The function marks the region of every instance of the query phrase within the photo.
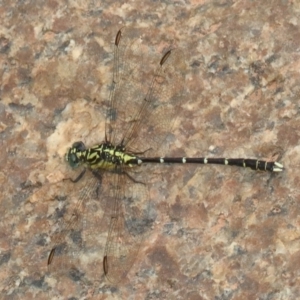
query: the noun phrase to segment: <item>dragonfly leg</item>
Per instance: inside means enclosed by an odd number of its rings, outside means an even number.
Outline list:
[[[84,169],[74,180],[71,178],[66,178],[62,180],[69,180],[74,183],[75,183],[81,180],[83,177],[86,171],[86,169]]]

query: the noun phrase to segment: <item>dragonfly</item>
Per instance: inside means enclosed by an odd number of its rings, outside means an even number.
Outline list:
[[[66,161],[72,169],[83,168],[74,183],[83,182],[81,192],[74,195],[75,201],[61,231],[52,237],[53,241],[53,246],[49,254],[47,264],[50,269],[64,269],[72,266],[76,268],[76,263],[67,263],[69,257],[76,256],[77,250],[85,247],[80,231],[84,230],[83,221],[86,206],[92,197],[103,203],[103,214],[108,225],[108,230],[104,252],[102,258],[102,268],[107,279],[113,283],[117,283],[124,279],[135,261],[143,241],[148,233],[154,218],[151,214],[151,205],[147,183],[146,174],[151,171],[151,164],[216,164],[249,168],[256,171],[279,172],[283,171],[283,166],[280,162],[246,158],[183,157],[168,157],[155,155],[174,126],[174,121],[183,102],[184,79],[186,68],[183,52],[179,49],[170,49],[165,52],[155,68],[148,68],[141,39],[133,39],[132,29],[124,27],[117,32],[114,44],[114,53],[113,76],[106,117],[104,139],[101,143],[88,147],[81,141],[75,142],[68,150],[65,157]],[[83,181],[86,173],[90,174],[87,180]],[[102,220],[94,231],[102,227]]]

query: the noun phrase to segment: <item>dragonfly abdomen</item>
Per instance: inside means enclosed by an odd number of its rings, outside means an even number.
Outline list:
[[[249,168],[253,170],[264,171],[277,172],[281,172],[283,169],[283,165],[277,162],[270,162],[262,160],[255,159],[235,158],[213,158],[201,157],[197,158],[179,157],[156,157],[150,158],[144,157],[146,158],[136,158],[137,164],[148,163],[169,163],[167,164],[176,163],[181,163],[186,164],[184,163],[203,164],[216,164],[236,166],[240,167]]]

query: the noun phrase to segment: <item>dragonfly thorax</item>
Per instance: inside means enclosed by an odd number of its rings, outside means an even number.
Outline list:
[[[92,169],[112,169],[119,165],[126,165],[131,166],[131,162],[136,160],[135,156],[126,152],[124,146],[115,146],[109,142],[105,142],[101,144],[96,145],[90,148],[86,148],[83,142],[75,142],[66,154],[66,160],[73,169],[81,165],[84,165]]]

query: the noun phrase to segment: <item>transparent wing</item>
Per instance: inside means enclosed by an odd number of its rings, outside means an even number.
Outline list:
[[[126,171],[119,170],[114,174],[109,182],[113,206],[111,208],[110,223],[103,262],[104,272],[109,281],[116,283],[124,278],[132,266],[138,254],[139,248],[154,220],[150,213],[149,199],[147,187],[141,180],[142,175],[137,172],[126,173]]]
[[[118,32],[115,45],[113,86],[110,98],[110,109],[109,109],[106,135],[109,141],[117,145],[122,143],[130,150],[134,152],[142,152],[150,149],[157,149],[165,138],[167,134],[171,129],[180,105],[183,99],[182,95],[186,66],[183,59],[183,55],[182,51],[175,49],[165,54],[161,60],[153,60],[153,56],[149,56],[149,48],[143,45],[142,40],[142,33],[131,28],[125,28]]]
[[[52,275],[60,275],[65,274],[72,279],[76,280],[86,273],[99,275],[99,271],[104,267],[105,274],[111,283],[116,283],[125,277],[136,259],[140,246],[155,217],[151,218],[148,191],[147,187],[142,181],[147,179],[140,170],[118,169],[114,171],[99,171],[96,178],[89,170],[81,181],[76,183],[66,182],[65,193],[69,193],[64,201],[69,203],[56,213],[63,216],[51,238],[52,245],[49,247],[48,268]],[[105,251],[103,248],[106,239]],[[64,199],[64,194],[59,196]]]
[[[56,230],[51,237],[52,247],[48,257],[48,268],[51,273],[64,273],[69,271],[72,277],[72,270],[79,269],[80,261],[85,254],[85,250],[89,245],[89,238],[91,228],[102,220],[101,213],[102,209],[98,207],[96,211],[95,206],[99,205],[98,197],[101,186],[101,178],[102,174],[99,174],[97,178],[90,172],[87,172],[84,177],[78,183],[71,183],[69,180],[64,182],[65,186],[62,190],[67,193],[66,196],[67,204],[62,206],[62,209],[58,209],[56,213],[59,219]],[[90,213],[86,216],[87,207],[95,212],[95,215]]]
[[[129,27],[125,27],[119,31],[116,36],[114,48],[114,54],[113,77],[106,119],[106,136],[107,140],[116,143],[117,139],[124,135],[124,129],[120,125],[125,122],[130,120],[137,109],[138,108],[136,98],[137,100],[141,92],[138,87],[135,79],[137,71],[143,63],[145,47],[142,47],[141,31],[137,29]],[[135,92],[136,92],[136,96],[132,97]],[[124,88],[125,84],[128,87]]]
[[[168,51],[163,58],[152,79],[151,84],[148,90],[146,97],[142,99],[142,103],[141,108],[136,115],[133,122],[130,123],[124,138],[124,143],[128,149],[130,149],[134,152],[143,152],[150,149],[157,150],[166,137],[166,135],[172,131],[173,124],[178,114],[179,108],[183,100],[183,88],[184,80],[183,76],[185,67],[185,63],[182,61],[183,57],[183,53],[178,49]]]

